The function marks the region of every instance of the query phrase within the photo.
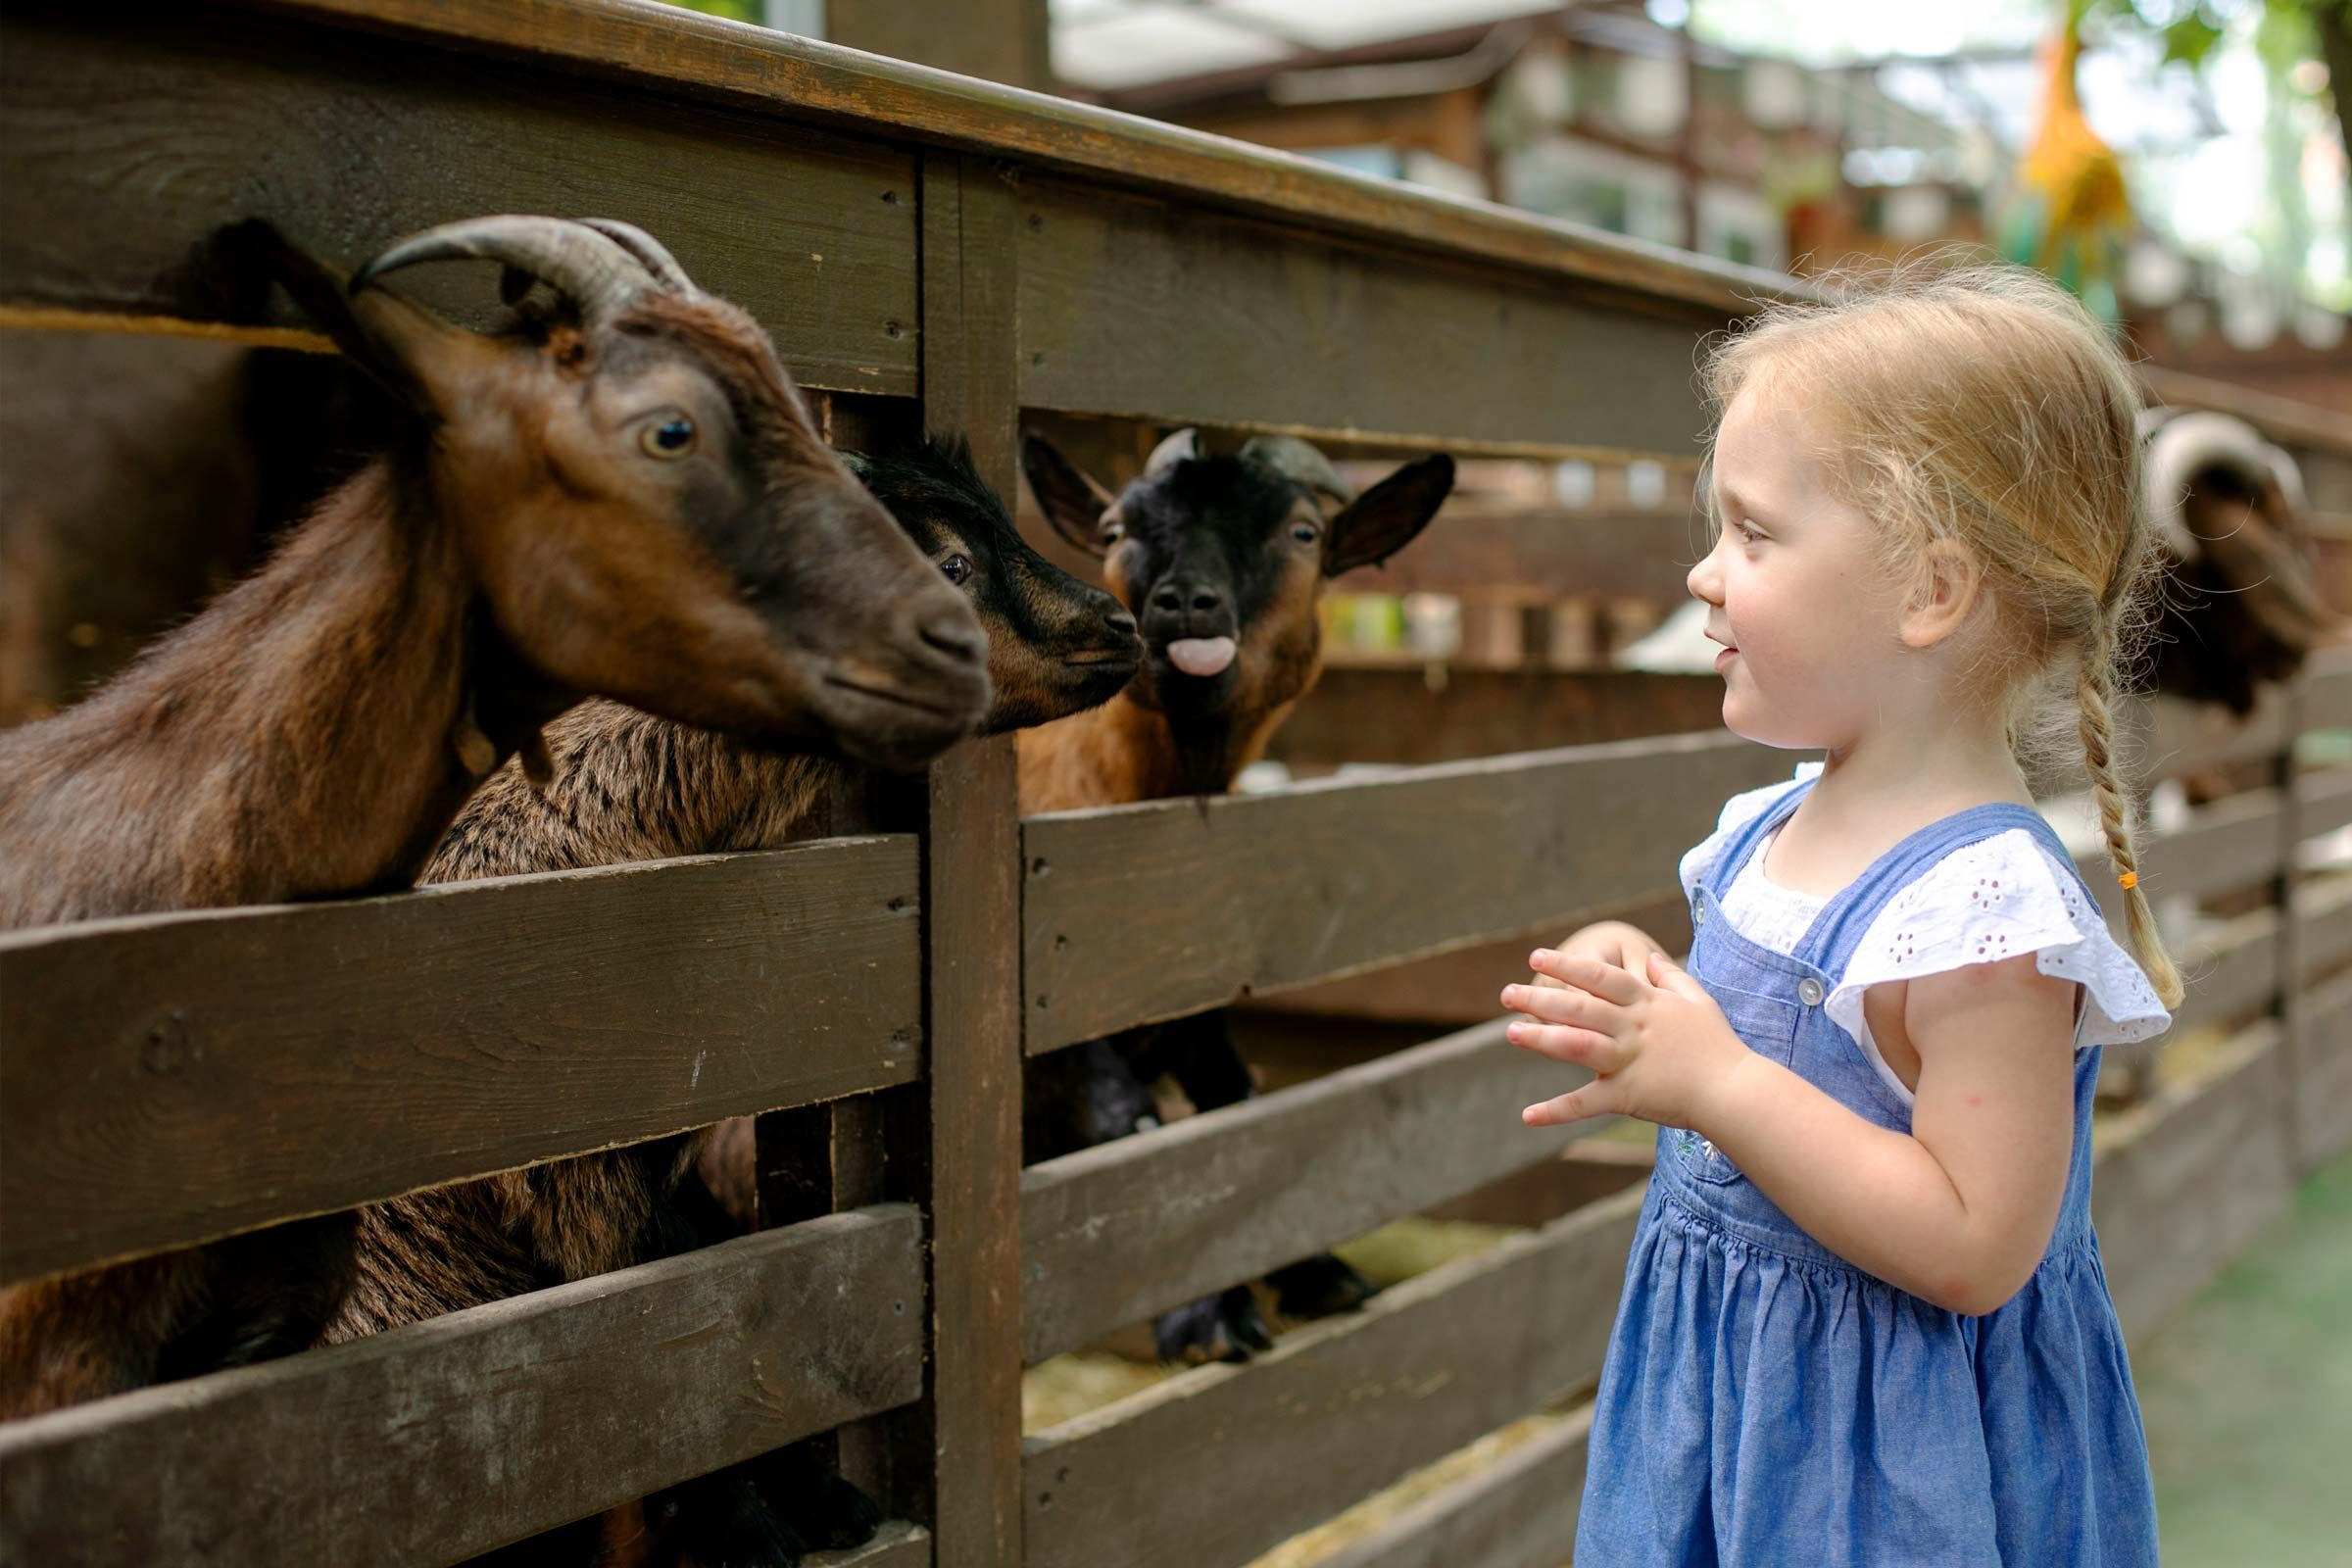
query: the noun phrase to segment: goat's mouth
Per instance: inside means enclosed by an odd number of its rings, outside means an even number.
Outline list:
[[[908,689],[854,679],[837,674],[829,674],[824,678],[828,687],[926,717],[945,724],[961,724],[967,722],[970,716],[964,704],[943,701]]]
[[[1139,655],[1132,645],[1080,652],[1064,656],[1060,661],[1064,665],[1081,669],[1108,666],[1122,666],[1132,669],[1140,662]]]

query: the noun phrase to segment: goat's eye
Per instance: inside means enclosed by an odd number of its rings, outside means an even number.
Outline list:
[[[680,415],[646,426],[640,434],[641,448],[650,456],[662,459],[673,459],[687,455],[695,446],[696,428],[691,419]]]
[[[1309,544],[1316,542],[1320,536],[1320,529],[1314,524],[1302,522],[1294,526],[1292,534],[1298,543]]]
[[[1114,522],[1103,525],[1100,534],[1104,544],[1114,544],[1125,537],[1126,530],[1122,523]]]
[[[952,584],[961,585],[971,577],[974,569],[971,562],[965,556],[957,554],[950,557],[942,563],[941,568]]]

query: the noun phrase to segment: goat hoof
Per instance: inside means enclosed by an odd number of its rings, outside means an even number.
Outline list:
[[[1266,1277],[1276,1294],[1278,1310],[1287,1317],[1317,1318],[1357,1310],[1377,1293],[1377,1288],[1338,1256],[1326,1252],[1285,1267]]]
[[[1219,1361],[1239,1362],[1248,1360],[1252,1353],[1271,1348],[1274,1339],[1249,1286],[1237,1286],[1214,1297],[1202,1298],[1166,1313],[1154,1323],[1156,1346],[1160,1358],[1196,1366]]]

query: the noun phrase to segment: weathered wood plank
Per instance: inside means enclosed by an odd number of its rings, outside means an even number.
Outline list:
[[[1024,820],[1027,1050],[1040,1052],[1233,1000],[1519,931],[1653,892],[1679,853],[1705,835],[1728,794],[1788,775],[1786,757],[1724,734],[1675,737],[1442,765],[1369,781],[1318,782],[1264,796],[1187,800],[1042,815]]]
[[[2202,895],[2247,887],[2277,875],[2285,848],[2282,837],[2281,793],[2274,788],[2246,790],[2196,809],[2184,827],[2140,841],[2139,869],[2153,896]],[[2078,858],[2078,866],[2093,889],[2112,889],[2114,873],[2101,847]]]
[[[249,0],[308,20],[423,39],[443,48],[527,59],[539,65],[856,129],[868,135],[959,148],[1176,195],[1179,200],[1376,238],[1402,251],[1449,253],[1526,268],[1556,281],[1605,286],[1729,315],[1748,310],[1753,299],[1807,291],[1799,280],[1485,203],[1466,202],[1300,157],[1064,100],[994,85],[677,9],[612,0],[481,0],[457,8],[437,0]]]
[[[1483,1434],[1589,1382],[1599,1370],[1642,1194],[1629,1192],[1385,1292],[1358,1314],[1302,1329],[1249,1365],[1200,1368],[1026,1443],[1028,1567],[1216,1568],[1240,1562]],[[1169,1485],[1165,1461],[1184,1455],[1182,1485]]]
[[[2291,745],[2296,732],[2289,693],[2272,686],[2260,692],[2254,711],[2242,719],[2219,706],[2161,699],[2133,707],[2133,728],[2146,727],[2145,773],[2149,781],[2182,775],[2225,764],[2277,754]]]
[[[2296,833],[2302,839],[2314,838],[2352,823],[2352,768],[2334,768],[2300,775],[2295,784]]]
[[[2303,688],[2304,721],[2307,727],[2317,729],[2352,727],[2352,651],[2328,649],[2315,654],[2307,661]]]
[[[927,783],[926,1004],[932,1031],[920,1126],[905,1130],[920,1168],[931,1227],[930,1374],[925,1404],[903,1425],[893,1446],[924,1493],[917,1515],[932,1529],[940,1568],[985,1568],[1021,1562],[1018,1192],[1021,1088],[1018,829],[1014,760],[1009,736],[966,743],[933,765]],[[979,471],[1005,496],[1015,491],[1014,280],[1007,266],[1017,218],[1012,191],[984,160],[927,153],[922,175],[924,265],[923,407],[930,428],[967,434]]]
[[[1253,1277],[1405,1214],[1421,1211],[1553,1155],[1601,1124],[1537,1131],[1517,1124],[1516,1107],[1570,1090],[1588,1075],[1509,1046],[1499,1019],[1285,1090],[1037,1165],[1023,1176],[1021,1198],[1026,1357],[1036,1362],[1202,1294]]]
[[[1563,1568],[1573,1549],[1585,1478],[1592,1410],[1586,1406],[1480,1471],[1405,1508],[1375,1530],[1323,1560],[1316,1568]]]
[[[1505,271],[1403,266],[1393,254],[1243,219],[1218,217],[1097,189],[1032,179],[1021,187],[1021,402],[1034,407],[1353,437],[1392,436],[1465,453],[1690,453],[1706,419],[1688,369],[1699,334],[1725,326],[1729,317],[1640,313]],[[1623,366],[1675,366],[1674,374],[1626,375]]]
[[[773,121],[671,102],[599,82],[327,27],[133,1],[94,31],[85,14],[57,5],[12,5],[0,33],[0,181],[15,220],[0,227],[0,300],[216,320],[247,318],[250,295],[205,264],[200,248],[218,227],[248,216],[271,217],[296,240],[348,267],[401,234],[455,218],[511,211],[606,216],[641,222],[671,248],[705,288],[739,302],[768,326],[789,368],[809,385],[906,394],[915,390],[913,162],[906,152],[807,128],[780,137]],[[473,267],[405,272],[400,286],[477,323],[494,314],[494,269]],[[275,319],[308,325],[281,301]]]
[[[1362,568],[1337,579],[1335,587],[1344,592],[1478,594],[1507,587],[1544,600],[1576,596],[1644,598],[1673,604],[1685,597],[1690,565],[1707,553],[1711,530],[1705,519],[1690,509],[1688,492],[1653,510],[1567,510],[1497,513],[1472,510],[1457,501],[1448,505],[1442,523],[1384,565]]]
[[[1378,762],[1419,764],[1669,734],[1720,732],[1723,686],[1720,677],[1638,672],[1468,669],[1441,664],[1390,668],[1329,667],[1269,744],[1268,756],[1292,763]]]
[[[2352,877],[2338,877],[2321,881],[2307,881],[2297,890],[2294,917],[2301,929],[2301,970],[2297,980],[2305,986],[2334,974],[2352,955]]]
[[[2094,1175],[2093,1213],[2113,1299],[2128,1336],[2145,1337],[2286,1208],[2294,1183],[2282,1119],[2284,1055],[2277,1021],[2265,1019],[2242,1032],[2199,1079],[2169,1088],[2124,1114],[2102,1140]]]
[[[2280,985],[2279,917],[2277,908],[2265,907],[2224,923],[2177,956],[2187,984],[2187,995],[2176,1012],[2168,1035],[2180,1035],[2202,1027],[2238,1024],[2275,1004]]]
[[[0,1427],[0,1556],[25,1564],[98,1561],[248,1567],[450,1562],[916,1396],[922,1374],[920,1222],[913,1209],[891,1206],[832,1217],[466,1311],[334,1348],[144,1391]]]
[[[916,844],[899,837],[825,842],[774,852],[482,881],[349,902],[137,917],[0,936],[0,1089],[9,1134],[0,1144],[0,1279],[20,1280],[382,1199],[433,1184],[673,1132],[736,1115],[909,1081],[918,1073],[919,970]]]

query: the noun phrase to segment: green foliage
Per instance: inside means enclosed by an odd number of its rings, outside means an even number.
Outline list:
[[[745,23],[760,24],[764,20],[762,0],[667,0],[671,3],[706,14]]]

